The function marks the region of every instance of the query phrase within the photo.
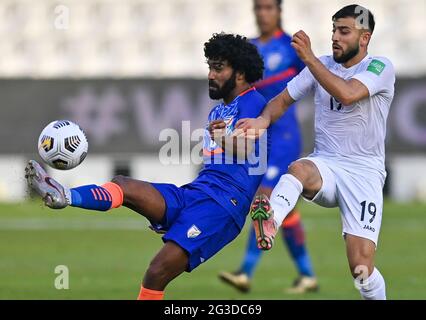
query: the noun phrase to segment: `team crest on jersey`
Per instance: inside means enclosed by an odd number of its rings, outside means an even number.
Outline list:
[[[282,60],[282,55],[278,53],[274,53],[268,56],[270,57],[267,58],[267,62],[266,62],[268,69],[272,71],[278,68]]]
[[[187,237],[190,238],[194,238],[200,235],[201,233],[201,232],[196,225],[192,225],[188,230],[187,233]]]
[[[224,120],[226,127],[226,134],[228,135],[232,134],[232,133],[234,129],[234,116],[230,116],[232,117],[225,118]]]

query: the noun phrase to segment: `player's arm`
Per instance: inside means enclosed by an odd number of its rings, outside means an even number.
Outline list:
[[[259,117],[265,119],[266,123],[268,124],[265,129],[271,124],[278,120],[288,109],[295,101],[290,95],[287,88],[268,102],[267,106],[264,109]]]
[[[210,122],[209,127],[209,131],[212,138],[224,151],[228,153],[233,152],[231,153],[239,158],[247,159],[249,154],[253,151],[254,145],[254,139],[250,137],[245,136],[244,134],[240,134],[240,132],[235,132],[231,135],[226,135],[226,123],[221,119]]]
[[[271,100],[269,102],[264,109],[259,117],[255,118],[249,118],[241,119],[236,123],[236,127],[235,134],[241,134],[245,131],[245,135],[250,138],[256,138],[263,134],[268,127],[282,116],[287,110],[295,101],[290,95],[287,88]]]
[[[301,59],[309,69],[312,74],[322,87],[332,96],[344,105],[351,105],[356,102],[368,97],[369,96],[369,92],[366,86],[356,79],[345,80],[329,71],[315,55],[312,51],[309,37],[303,31],[299,31],[293,36],[292,45]]]
[[[317,57],[313,61],[306,64],[310,71],[320,84],[331,96],[335,98],[345,106],[351,105],[369,96],[369,92],[366,86],[357,79],[353,79],[345,80],[342,78],[337,76],[328,70],[321,62]]]

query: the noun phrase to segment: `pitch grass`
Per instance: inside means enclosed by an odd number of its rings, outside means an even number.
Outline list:
[[[13,205],[0,203],[0,299],[136,299],[141,279],[151,259],[162,244],[160,237],[148,229],[144,218],[126,209],[116,210],[112,213],[96,213],[70,208],[60,211],[55,211],[42,207],[41,202],[29,202]],[[219,281],[217,275],[220,270],[234,271],[239,266],[245,246],[248,224],[238,238],[218,254],[190,274],[186,273],[171,283],[166,292],[166,299],[360,299],[348,270],[344,245],[341,235],[341,224],[338,211],[300,202],[300,206],[307,235],[307,243],[321,288],[320,292],[298,296],[288,295],[283,292],[284,288],[290,286],[296,275],[295,269],[279,237],[273,250],[264,254],[252,283],[252,291],[248,294],[241,294]],[[413,204],[405,205],[386,202],[382,228],[376,262],[386,280],[388,299],[426,299],[426,204]],[[57,290],[54,286],[57,265],[66,265],[69,269],[69,290]]]

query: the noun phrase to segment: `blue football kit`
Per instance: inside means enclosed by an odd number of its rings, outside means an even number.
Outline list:
[[[156,183],[151,183],[164,197],[166,204],[166,213],[162,223],[152,223],[153,228],[159,231],[166,231],[162,241],[174,241],[188,253],[189,259],[189,265],[187,271],[191,271],[201,263],[209,259],[237,236],[243,228],[253,198],[260,184],[267,165],[267,158],[269,135],[265,133],[265,138],[256,140],[254,150],[248,159],[242,160],[228,154],[212,140],[209,132],[206,126],[203,144],[204,166],[195,180],[188,184],[178,187],[172,184]],[[227,134],[232,133],[238,120],[244,118],[255,118],[259,116],[266,104],[265,98],[252,87],[238,96],[228,105],[221,103],[213,108],[208,117],[208,123],[214,120],[222,119],[225,121]]]

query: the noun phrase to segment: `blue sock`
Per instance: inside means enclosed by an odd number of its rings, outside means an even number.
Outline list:
[[[110,193],[104,188],[100,186],[94,185],[87,185],[74,188],[70,189],[71,195],[71,206],[100,211],[106,211],[110,209],[112,204],[112,198]]]
[[[262,250],[258,249],[256,237],[254,228],[251,225],[249,236],[247,242],[247,246],[245,256],[243,262],[241,266],[240,271],[245,273],[247,274],[249,278],[251,278],[262,254]]]
[[[284,228],[281,228],[283,234],[283,238],[292,258],[295,263],[299,273],[301,275],[312,277],[314,274],[311,262],[305,245],[304,232],[302,224],[299,219],[299,222],[290,226],[284,226]]]

